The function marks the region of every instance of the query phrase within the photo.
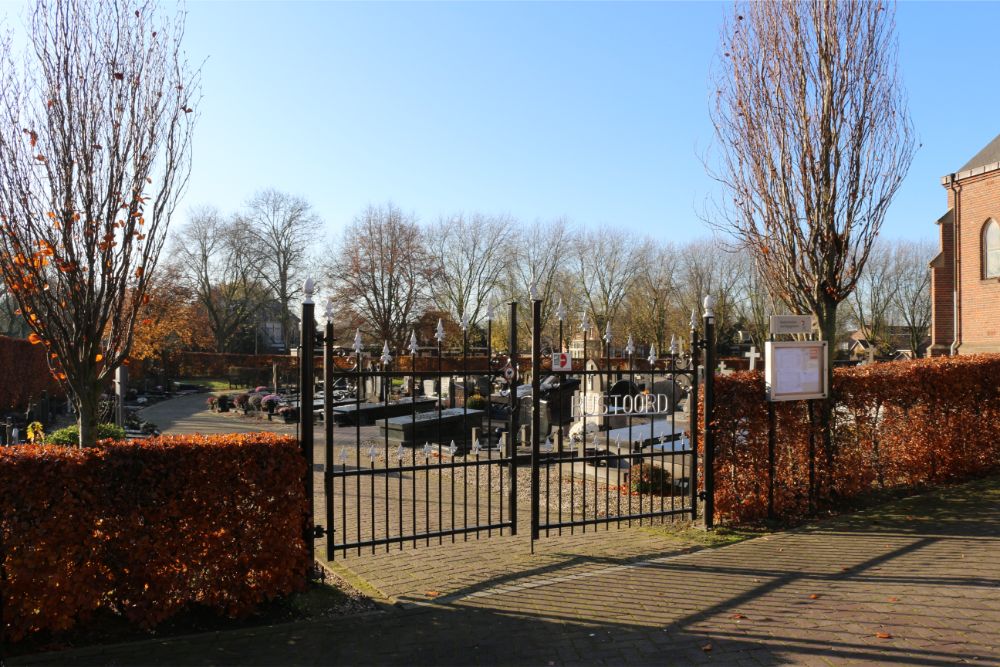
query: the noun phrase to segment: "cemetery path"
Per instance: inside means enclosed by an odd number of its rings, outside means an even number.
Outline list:
[[[190,434],[197,433],[206,434],[239,433],[267,431],[291,434],[295,434],[295,424],[285,424],[278,421],[256,421],[240,416],[235,413],[214,413],[207,409],[206,401],[210,394],[204,393],[196,393],[177,397],[157,403],[143,409],[140,413],[141,418],[157,425],[163,434]]]
[[[337,562],[399,599],[396,607],[372,614],[15,658],[10,664],[172,664],[534,664],[881,664],[940,665],[968,662],[1000,665],[1000,477],[904,499],[872,510],[719,548],[685,552],[683,546],[649,529],[604,530],[543,540],[533,558],[523,536],[414,549]]]

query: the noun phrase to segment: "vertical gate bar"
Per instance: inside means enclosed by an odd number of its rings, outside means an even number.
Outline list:
[[[467,488],[468,484],[467,473],[468,468],[467,464],[468,449],[469,445],[468,438],[469,433],[467,420],[468,414],[468,409],[467,404],[469,397],[468,374],[468,327],[464,325],[463,330],[463,430],[462,434],[465,441],[462,448],[463,452],[463,541],[467,541],[468,537],[468,526],[467,515],[468,509]],[[456,469],[452,469],[454,475]]]
[[[313,353],[315,338],[315,326],[313,294],[313,282],[309,278],[304,287],[305,298],[302,304],[302,323],[300,329],[300,393],[299,397],[300,413],[300,447],[307,466],[304,480],[308,514],[304,523],[303,532],[310,559],[310,572],[315,558],[314,517],[314,452],[312,403],[313,405],[314,367]],[[302,409],[305,404],[311,406],[308,411]]]
[[[487,314],[487,348],[486,352],[487,370],[490,386],[487,397],[486,440],[488,457],[487,474],[487,525],[491,527],[493,523],[492,514],[492,434],[491,430],[492,424],[492,405],[493,383],[494,379],[493,372],[492,347],[492,305],[490,305]],[[492,528],[488,528],[488,537],[492,537]],[[500,503],[502,508],[502,487],[501,489]]]
[[[583,512],[582,519],[586,521],[586,469],[587,463],[586,456],[587,432],[589,405],[587,398],[587,392],[590,375],[586,366],[587,362],[587,340],[589,333],[586,312],[584,310],[581,326],[583,333],[583,367],[582,371],[583,385],[583,413],[584,425],[582,431],[582,439],[581,452],[584,460],[581,461],[582,471],[582,481],[581,488]],[[571,522],[575,521],[575,506],[573,496],[575,492],[575,478],[571,484]],[[582,527],[582,532],[586,533],[586,522]],[[571,525],[571,535],[576,531]]]
[[[674,403],[676,392],[676,355],[672,345],[669,359],[670,399],[669,404],[671,413],[670,426],[671,430],[670,441],[670,452],[671,469],[668,478],[671,499],[671,512],[676,511],[675,490],[676,451],[678,439],[676,435],[676,407]],[[665,466],[665,446],[661,451],[661,466]],[[661,494],[661,512],[665,510],[663,498]]]
[[[606,445],[604,458],[606,479],[605,488],[605,520],[608,516],[609,510],[609,473],[610,461],[609,457],[610,451],[610,424],[608,424],[605,437]],[[613,378],[611,362],[611,347],[610,318],[607,323],[606,334],[606,345],[605,343],[608,378],[607,388],[604,395],[609,396]],[[598,500],[598,475],[595,469],[594,489],[595,509],[595,519],[597,518]],[[609,527],[609,523],[605,523],[606,531]]]
[[[618,490],[616,494],[616,513],[619,518],[615,526],[620,527],[622,477],[621,461],[620,457],[616,461],[616,470],[618,477]],[[636,397],[633,397],[633,402],[632,409],[628,414],[629,441],[628,446],[630,456],[628,458],[629,470],[627,474],[628,483],[631,484],[631,474],[632,460],[631,453],[633,444],[632,435],[632,431],[633,421],[632,414],[635,410],[634,402]],[[630,353],[628,357],[630,390],[634,387],[634,351]],[[640,455],[640,470],[643,460]],[[640,440],[640,454],[642,449]],[[632,495],[629,491],[629,499]]]
[[[714,526],[714,430],[713,426],[714,408],[714,388],[715,350],[714,331],[715,319],[713,307],[714,303],[714,297],[706,296],[704,304],[705,308],[704,317],[705,343],[705,385],[704,389],[705,419],[705,457],[704,461],[705,471],[705,527],[711,530]]]
[[[333,536],[335,524],[333,491],[334,437],[332,411],[332,389],[334,372],[333,343],[334,330],[332,321],[333,311],[333,302],[328,300],[326,310],[326,319],[323,342],[324,378],[324,404],[323,408],[325,441],[324,459],[324,488],[326,511],[326,518],[327,560],[333,560]],[[303,408],[300,400],[300,419]]]
[[[508,383],[510,409],[508,435],[509,473],[509,495],[508,506],[510,514],[511,528],[511,535],[517,535],[517,473],[516,469],[517,447],[518,409],[517,393],[518,379],[517,305],[517,300],[510,302],[509,326],[510,362],[514,371]]]
[[[443,532],[443,491],[442,482],[443,444],[441,440],[441,428],[443,389],[444,385],[443,370],[442,347],[443,329],[440,329],[441,322],[439,319],[439,335],[437,339],[438,370],[437,397],[437,415],[436,430],[438,454],[437,470],[438,488],[438,531]],[[439,535],[439,544],[443,544],[443,536]]]
[[[416,409],[417,387],[417,354],[418,348],[415,330],[411,334],[411,439],[411,462],[413,470],[411,474],[411,485],[412,489],[411,500],[411,518],[414,549],[417,544],[417,498],[418,490],[417,486],[416,453],[417,444],[416,439]],[[399,462],[402,466],[402,457]],[[400,521],[402,527],[402,515]],[[402,471],[399,476],[402,478]]]
[[[539,539],[539,512],[540,492],[539,488],[540,420],[540,362],[541,350],[540,346],[541,336],[541,300],[537,298],[532,298],[532,379],[531,452],[531,533],[532,547],[535,540]]]
[[[362,360],[360,334],[358,330],[355,342],[358,379],[356,385],[356,399],[355,403],[356,409],[354,417],[355,424],[356,454],[355,464],[359,473],[361,469],[361,446],[360,403],[363,383],[366,378],[362,368]],[[362,481],[360,473],[355,479],[356,499],[355,512],[356,518],[357,540],[359,544],[357,548],[357,555],[361,556],[361,515],[362,511],[361,494],[361,485]]]
[[[563,460],[564,444],[563,433],[565,421],[565,416],[562,406],[564,401],[563,396],[564,389],[563,386],[570,378],[570,374],[572,371],[572,361],[570,361],[570,371],[563,374],[560,381],[560,391],[558,405],[558,431],[557,440],[558,460],[558,521],[559,525],[558,534],[562,535],[562,505],[563,483]],[[564,313],[559,319],[559,335],[558,333],[559,346],[558,351],[562,354],[564,347],[563,333],[564,321]]]
[[[390,514],[389,481],[389,436],[388,421],[386,421],[384,444],[385,459],[384,463],[385,471],[384,477],[385,505],[385,537],[389,538],[391,534],[389,519]],[[391,389],[391,380],[389,375],[391,362],[383,360],[383,364],[385,391],[384,390],[385,403],[388,407]],[[386,545],[386,553],[390,552],[390,544],[387,540]]]
[[[697,519],[698,482],[697,473],[698,443],[699,422],[698,417],[698,409],[699,393],[698,389],[699,375],[698,376],[700,342],[697,328],[698,324],[696,313],[693,309],[690,324],[690,340],[691,348],[690,369],[691,373],[690,390],[688,400],[689,426],[689,448],[691,452],[689,459],[689,484],[691,519],[694,523]]]

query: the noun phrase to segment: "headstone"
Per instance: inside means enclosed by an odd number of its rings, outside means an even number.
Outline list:
[[[663,395],[667,396],[667,406],[669,411],[676,411],[685,393],[684,389],[673,379],[654,381],[651,393],[655,396]]]
[[[749,359],[749,370],[753,371],[756,370],[756,362],[761,356],[757,350],[755,346],[751,346],[750,351],[743,355]]]
[[[422,383],[424,396],[437,396],[437,384],[435,380],[423,380]]]
[[[873,346],[869,347],[866,353],[866,359],[865,364],[870,365],[875,363],[875,350]]]
[[[506,432],[500,434],[499,444],[501,457],[507,458],[511,455],[509,443],[509,434]]]

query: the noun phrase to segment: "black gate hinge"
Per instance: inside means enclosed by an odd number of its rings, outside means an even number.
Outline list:
[[[324,527],[320,525],[315,525],[313,528],[313,539],[320,539],[326,536],[326,531]]]
[[[698,496],[701,501],[705,501],[707,497],[707,492],[703,490],[698,492]]]

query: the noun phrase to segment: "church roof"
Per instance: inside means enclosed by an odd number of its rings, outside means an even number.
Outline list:
[[[998,162],[1000,162],[1000,134],[996,137],[983,148],[964,165],[957,172],[962,172]]]

